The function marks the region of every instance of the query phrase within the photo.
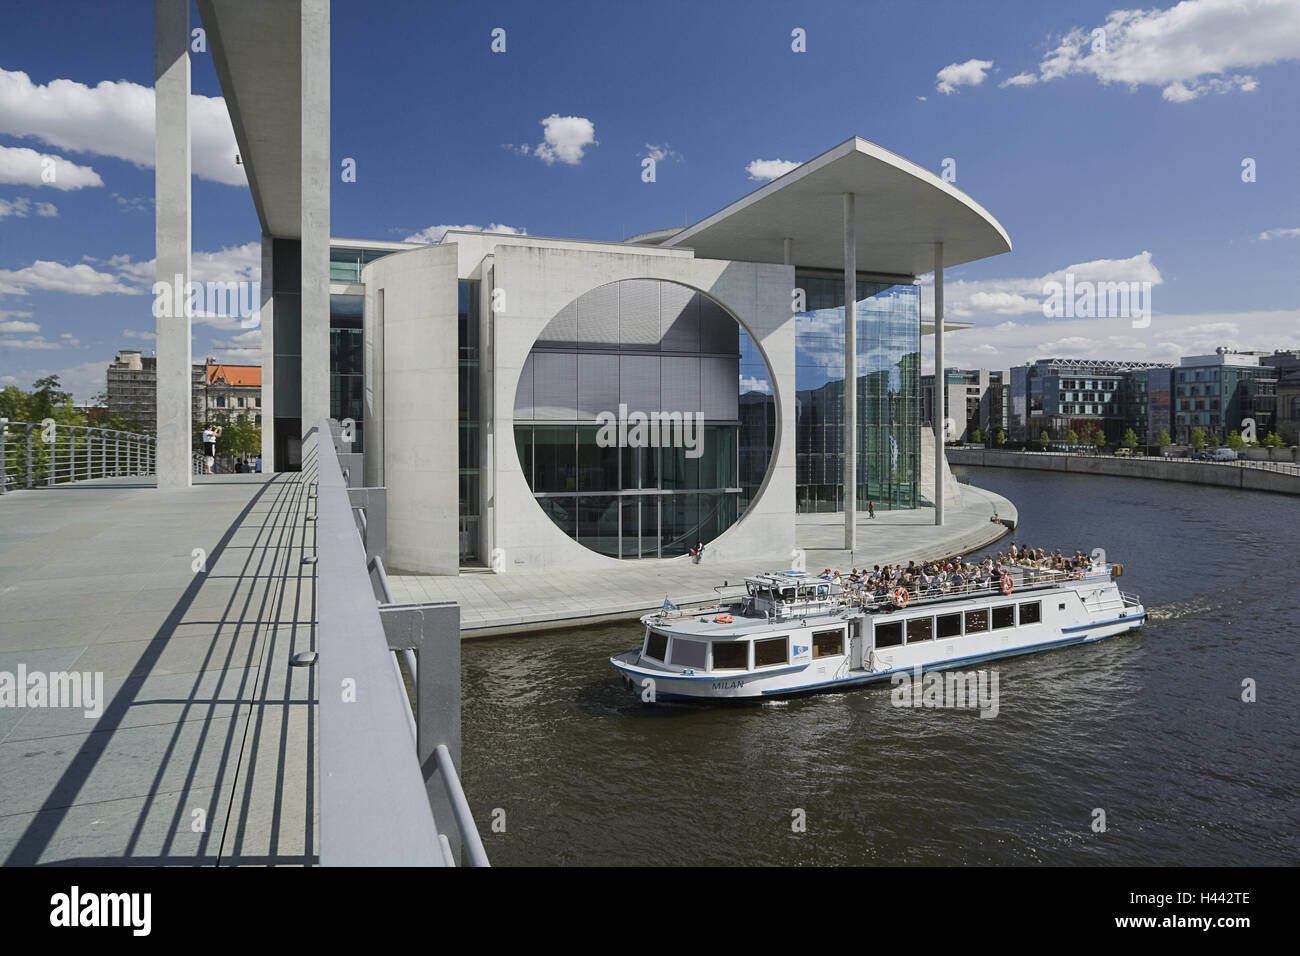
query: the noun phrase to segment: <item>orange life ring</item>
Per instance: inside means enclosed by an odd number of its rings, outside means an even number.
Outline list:
[[[726,624],[734,623],[734,617],[730,615],[720,615],[714,618],[715,623]]]
[[[1008,574],[1004,574],[1001,580],[1001,590],[1003,594],[1010,594],[1015,586],[1012,577]]]
[[[899,587],[895,591],[893,596],[896,604],[900,607],[906,607],[910,599],[909,593],[906,588]]]

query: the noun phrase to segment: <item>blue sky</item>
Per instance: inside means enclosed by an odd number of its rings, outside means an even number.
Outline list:
[[[356,159],[357,182],[334,181],[333,235],[385,239],[437,236],[440,226],[495,225],[535,234],[610,240],[698,220],[762,184],[749,172],[809,159],[856,133],[937,173],[955,159],[956,184],[994,214],[1013,238],[1013,253],[949,271],[948,315],[976,325],[946,341],[951,363],[1000,369],[1045,355],[1168,360],[1225,345],[1243,348],[1300,347],[1300,20],[1300,2],[1197,0],[1127,13],[1116,3],[415,3],[335,1],[333,5],[333,163]],[[140,0],[118,5],[51,1],[9,14],[0,41],[0,384],[22,384],[54,371],[82,398],[104,388],[103,369],[118,349],[152,347],[152,4]],[[238,167],[211,59],[193,55],[194,125],[193,241],[197,279],[256,278],[259,226]],[[1134,329],[1128,319],[1047,319],[1040,310],[1044,283],[1069,271],[1083,277],[1153,282],[1151,326]],[[200,322],[193,353],[259,363],[258,330]],[[33,174],[40,157],[60,164],[57,186]],[[641,182],[641,160],[653,150],[658,159],[655,183]],[[791,51],[793,29],[806,30],[807,53]],[[506,52],[489,49],[496,27],[506,29]],[[1254,160],[1255,182],[1241,181],[1246,158]]]

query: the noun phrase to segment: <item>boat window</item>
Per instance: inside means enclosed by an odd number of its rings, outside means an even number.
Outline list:
[[[839,655],[844,653],[844,638],[843,629],[835,629],[835,630],[816,632],[813,637],[813,657],[818,658],[826,656]]]
[[[794,599],[794,588],[786,588],[781,590],[781,599],[787,603],[793,603]]]
[[[903,623],[899,621],[887,623],[876,623],[875,628],[875,644],[877,648],[898,646],[903,644]]]
[[[933,619],[929,617],[910,619],[907,623],[907,644],[931,640],[933,636]]]
[[[702,669],[706,667],[707,644],[704,642],[675,638],[672,642],[672,665],[677,665]]]
[[[962,631],[961,624],[961,617],[959,613],[937,616],[936,636],[941,639],[961,636]]]
[[[654,630],[649,630],[647,635],[646,646],[642,656],[662,662],[666,660],[667,636]]]
[[[1019,623],[1023,625],[1037,623],[1041,621],[1041,602],[1028,602],[1019,605]]]
[[[992,610],[992,625],[994,629],[1010,628],[1015,626],[1015,604],[995,607]]]
[[[986,631],[988,628],[988,614],[987,610],[982,609],[980,610],[968,611],[965,615],[965,634],[971,634]]]
[[[788,663],[788,637],[784,636],[776,638],[755,640],[754,647],[755,667],[760,667]]]
[[[747,669],[749,656],[748,641],[714,641],[713,646],[713,669]]]

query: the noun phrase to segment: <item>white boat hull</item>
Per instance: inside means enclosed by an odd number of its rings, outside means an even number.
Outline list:
[[[1003,658],[1099,641],[1143,626],[1146,615],[1140,602],[1120,593],[1109,577],[1085,582],[1009,595],[991,594],[965,601],[928,603],[887,613],[844,612],[811,615],[797,621],[739,621],[733,625],[714,625],[711,618],[659,624],[647,617],[647,641],[639,648],[609,658],[627,686],[647,702],[694,700],[750,700],[843,690],[889,680],[899,673],[955,669]],[[790,651],[786,663],[762,667],[738,669],[714,669],[712,653],[705,668],[677,666],[670,662],[677,652],[670,647],[661,662],[645,655],[654,631],[674,642],[697,643],[706,639],[726,643],[739,639],[760,642],[774,635],[788,636]],[[986,625],[994,620],[992,608],[1001,608],[1004,623],[1008,607],[1037,603],[1036,621],[1021,623],[1021,616],[1031,616],[1024,608],[1013,612],[1015,622],[972,633],[963,632],[951,637],[938,637],[937,616],[967,618],[967,612],[984,612]],[[814,656],[814,634],[829,634],[837,627],[845,628],[842,653]],[[896,646],[877,646],[880,635],[900,621],[910,638]],[[910,640],[914,628],[926,634],[925,619],[931,636]]]

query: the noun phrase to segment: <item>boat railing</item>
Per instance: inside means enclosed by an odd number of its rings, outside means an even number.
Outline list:
[[[1015,566],[1004,569],[1013,577],[1012,591],[1002,592],[1001,576],[985,582],[956,585],[931,585],[927,587],[914,582],[907,590],[907,604],[949,601],[955,598],[993,595],[1005,593],[1009,596],[1016,591],[1044,589],[1083,579],[1091,573],[1101,570],[1097,568],[1063,571],[1026,566]],[[867,591],[862,587],[846,584],[845,603],[855,607],[879,607],[898,603],[895,593],[904,586],[899,582],[882,591]]]

